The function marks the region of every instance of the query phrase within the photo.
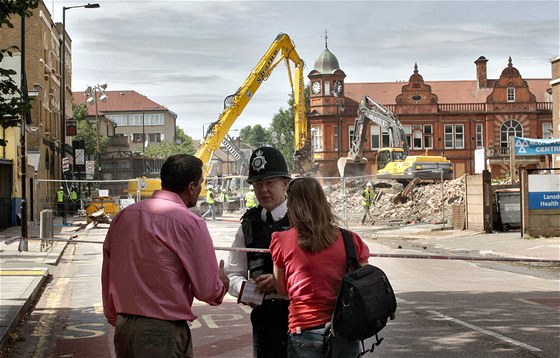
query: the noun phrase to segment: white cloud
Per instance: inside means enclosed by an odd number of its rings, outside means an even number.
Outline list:
[[[233,1],[175,1],[109,0],[100,2],[100,9],[72,9],[66,12],[66,28],[73,43],[73,91],[80,91],[88,83],[107,81],[111,90],[136,90],[178,114],[178,124],[190,135],[200,139],[203,124],[217,119],[226,96],[236,91],[263,55],[279,32],[289,33],[306,65],[305,74],[313,69],[314,61],[325,47],[324,32],[328,29],[328,47],[337,57],[348,82],[366,82],[406,80],[411,76],[415,62],[425,80],[448,80],[475,79],[474,61],[480,56],[488,57],[488,75],[492,78],[499,76],[511,55],[514,64],[525,78],[550,78],[550,58],[559,55],[559,4],[555,1]],[[290,89],[285,68],[280,64],[268,81],[264,83],[233,127],[238,128],[259,123],[267,125],[280,107],[286,108]],[[53,7],[55,21],[61,21],[62,6],[76,6],[83,2],[54,0],[48,7]]]

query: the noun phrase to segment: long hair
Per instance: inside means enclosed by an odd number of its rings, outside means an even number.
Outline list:
[[[315,178],[307,177],[294,179],[289,186],[287,192],[288,216],[291,225],[297,229],[298,233],[298,244],[303,250],[311,252],[319,252],[331,246],[337,239],[339,230],[337,224],[338,218],[332,213],[330,204],[320,184]]]

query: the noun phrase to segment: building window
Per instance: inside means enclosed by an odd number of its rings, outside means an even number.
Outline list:
[[[380,139],[380,127],[376,125],[371,125],[373,126],[370,126],[371,149],[374,150],[379,149],[381,144]]]
[[[330,85],[330,81],[324,81],[324,95],[331,95]]]
[[[482,148],[484,147],[483,138],[483,124],[481,123],[477,123],[476,126],[476,147],[478,148]]]
[[[408,148],[410,148],[412,145],[412,133],[411,126],[409,125],[403,125],[403,130],[405,138],[406,143]],[[398,145],[400,145],[399,143]]]
[[[339,128],[338,126],[334,126],[334,150],[337,151],[339,150]]]
[[[349,149],[350,147],[351,149],[354,139],[354,126],[352,126],[348,128]]]
[[[413,133],[413,149],[422,149],[422,132],[419,130],[415,130]]]
[[[515,88],[513,87],[508,87],[507,90],[507,101],[510,102],[515,102]]]
[[[523,130],[522,126],[518,121],[514,120],[506,120],[502,125],[500,129],[500,148],[509,148],[509,138],[513,136],[522,137],[523,135]]]
[[[130,126],[155,126],[164,124],[164,118],[163,114],[139,113],[141,114],[130,114],[128,117],[128,121]]]
[[[542,139],[552,139],[553,137],[553,130],[552,123],[543,123],[542,127],[543,131]]]
[[[423,126],[424,134],[424,149],[429,149],[433,148],[433,130],[432,125],[425,125]]]
[[[106,117],[114,122],[115,122],[118,127],[123,127],[128,125],[127,120],[127,116],[125,115],[106,115]]]
[[[149,143],[158,143],[162,141],[162,134],[160,133],[149,133],[148,139],[149,137]]]
[[[143,133],[133,133],[133,136],[132,141],[135,143],[142,142],[143,140]]]
[[[322,131],[322,127],[318,126],[312,128],[313,134],[313,147],[314,151],[322,151],[323,147],[322,142],[323,136]]]
[[[453,148],[460,149],[464,148],[464,128],[463,124],[446,124],[444,128],[445,132],[444,136],[445,146],[446,149]]]

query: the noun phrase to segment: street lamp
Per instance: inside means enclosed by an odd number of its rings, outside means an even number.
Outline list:
[[[107,102],[109,96],[105,92],[108,84],[104,81],[99,84],[92,86],[88,85],[84,93],[87,98],[86,101],[87,104],[95,103],[96,132],[96,159],[98,160],[98,164],[100,167],[100,148],[99,135],[100,129],[99,122],[98,101]]]
[[[342,131],[342,112],[343,114],[345,108],[343,104],[344,103],[339,102],[340,88],[339,88],[332,91],[332,95],[336,97],[337,117],[338,122],[337,129],[337,135],[338,157],[342,156],[341,155],[341,149],[342,141],[341,137]]]
[[[60,42],[61,65],[60,70],[61,76],[60,95],[61,117],[61,179],[64,179],[63,162],[65,155],[66,136],[65,109],[65,75],[66,57],[65,59],[66,51],[66,42],[65,19],[65,12],[70,9],[77,8],[98,8],[101,6],[97,3],[93,4],[89,3],[85,5],[80,5],[65,7],[63,7],[62,30],[62,38]]]

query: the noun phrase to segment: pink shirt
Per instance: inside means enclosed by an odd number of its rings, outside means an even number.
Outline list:
[[[274,263],[278,268],[284,269],[287,288],[290,300],[289,313],[289,331],[296,334],[297,328],[302,330],[326,324],[330,321],[338,293],[342,277],[346,271],[346,254],[342,235],[339,231],[338,239],[335,243],[323,251],[316,253],[305,252],[299,246],[297,240],[297,229],[293,228],[286,231],[273,233],[270,249]],[[367,262],[369,255],[369,248],[356,233],[352,233],[359,262]]]
[[[102,290],[104,313],[109,323],[114,325],[118,313],[138,315],[165,320],[182,320],[193,321],[198,317],[191,310],[193,297],[213,305],[221,304],[225,292],[223,284],[219,278],[219,271],[212,241],[205,222],[189,210],[178,195],[170,191],[160,190],[155,192],[152,197],[127,207],[117,214],[112,222],[103,246]]]

